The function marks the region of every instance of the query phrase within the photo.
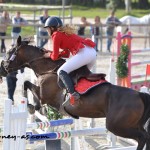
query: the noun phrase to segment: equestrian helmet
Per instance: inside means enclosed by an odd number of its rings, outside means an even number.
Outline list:
[[[60,18],[58,17],[50,17],[46,20],[44,28],[51,27],[56,27],[57,28],[63,26],[63,24]]]

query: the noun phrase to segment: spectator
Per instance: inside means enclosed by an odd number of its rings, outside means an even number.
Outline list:
[[[94,20],[94,24],[92,26],[92,38],[93,40],[96,44],[95,48],[97,52],[99,51],[98,48],[98,40],[99,38],[95,36],[99,36],[101,34],[100,31],[100,25],[102,25],[101,21],[99,16],[96,16]]]
[[[11,19],[9,17],[9,13],[7,11],[3,11],[2,16],[0,18],[0,36],[6,36],[7,25],[11,23]],[[3,39],[1,39],[1,47],[0,47],[1,49],[1,53],[5,53],[6,51],[5,40]]]
[[[86,17],[81,17],[80,26],[79,24],[78,33],[79,36],[84,36],[85,34],[85,27],[91,24],[88,22],[87,23]]]
[[[12,37],[12,45],[13,47],[16,43],[16,40],[20,34],[21,32],[21,26],[26,25],[27,25],[27,21],[21,17],[21,15],[20,11],[17,11],[15,16],[13,17],[12,22],[13,25],[17,25],[18,26],[14,26],[12,29],[11,35]]]
[[[39,24],[43,25],[43,27],[46,21],[48,17],[49,19],[48,10],[43,10],[43,14],[40,18],[39,20]],[[48,36],[48,33],[46,29],[42,27],[39,27],[39,36]],[[41,39],[40,37],[39,42],[39,47],[43,48],[42,47],[48,42],[48,39],[44,38]]]
[[[113,12],[115,11],[111,12],[110,16],[106,19],[106,26],[107,24],[106,28],[107,42],[107,51],[110,52],[110,48],[112,43],[112,40],[114,32],[114,28],[122,23],[119,21],[120,20],[115,17],[115,12]]]
[[[16,87],[17,78],[16,77],[17,72],[11,72],[13,73],[9,73],[6,77],[7,87],[8,98],[12,100],[14,103],[14,98],[13,98]]]
[[[8,98],[12,100],[14,104],[14,96],[13,98],[16,87],[17,79],[16,75],[17,77],[17,71],[9,73],[6,77],[7,87]],[[25,72],[24,71],[24,69],[21,69],[21,73]]]

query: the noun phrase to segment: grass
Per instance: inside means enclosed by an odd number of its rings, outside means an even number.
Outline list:
[[[26,37],[34,36],[36,34],[36,30],[35,32],[34,27],[26,26],[28,27],[22,27],[22,29],[21,36]],[[7,34],[6,32],[7,36],[8,36],[12,35],[11,34],[12,27],[9,26],[7,30]]]
[[[99,8],[97,7],[93,8],[77,6],[73,6],[73,16],[75,17],[79,17],[84,16],[88,18],[93,18],[98,15],[99,16],[102,18],[106,18],[109,14],[111,12],[103,8]],[[141,17],[145,15],[149,14],[150,10],[150,9],[148,10],[132,9],[132,10],[131,14],[128,14],[136,17]],[[128,15],[125,10],[126,9],[117,9],[116,14],[117,17],[120,18],[126,15]]]
[[[109,15],[110,11],[106,9],[102,8],[98,8],[98,7],[93,8],[77,6],[73,6],[72,13],[73,17],[80,17],[84,16],[88,18],[93,18],[98,15],[99,16],[102,18],[106,18]],[[120,18],[126,15],[131,15],[137,17],[141,17],[145,15],[149,14],[150,10],[150,9],[148,10],[132,9],[131,14],[127,14],[125,10],[126,9],[117,9],[116,14],[117,17]],[[49,13],[51,15],[59,15],[59,11],[57,10],[50,10]],[[69,15],[69,10],[66,10],[65,13],[66,16]],[[23,11],[25,12],[21,12],[24,13],[31,14],[31,12]],[[41,15],[41,12],[37,12],[36,15]]]
[[[95,8],[90,7],[78,6],[74,5],[76,6],[73,6],[72,13],[73,17],[80,17],[84,16],[88,18],[93,18],[98,15],[99,16],[102,18],[106,18],[109,14],[109,11],[103,8],[93,7]],[[137,17],[141,17],[147,14],[149,14],[149,12],[150,10],[146,10],[132,9],[130,16],[131,15]],[[24,36],[28,36],[32,35],[32,36],[36,33],[33,27],[23,27],[22,31],[22,35]],[[116,16],[119,18],[124,17],[122,16],[128,15],[125,11],[125,9],[118,9],[116,13]],[[59,11],[57,10],[50,10],[49,13],[49,15],[59,15]],[[21,11],[22,14],[28,14],[33,15],[33,11]],[[10,35],[11,31],[11,27],[8,27],[7,35]],[[36,16],[40,16],[41,14],[41,12],[40,11],[36,13]],[[69,12],[67,9],[65,12],[66,17],[68,14],[69,16]],[[15,5],[14,3],[13,5]]]
[[[72,10],[73,17],[79,17],[84,16],[88,18],[93,18],[97,15],[98,15],[102,18],[106,18],[109,14],[109,11],[104,8],[95,7],[91,7],[83,6],[73,5]],[[133,8],[130,15],[132,15],[138,17],[142,17],[144,15],[149,14],[150,10],[150,9],[146,10],[134,9]],[[124,15],[128,15],[125,10],[126,9],[117,9],[116,16],[119,18],[123,17]],[[50,10],[49,13],[51,15],[59,15],[59,11],[57,10]],[[20,11],[23,13],[29,14],[33,14],[33,11]],[[8,4],[10,7],[11,8],[16,5],[17,8],[17,4]],[[41,15],[41,11],[37,11],[36,13],[37,17],[39,15]],[[65,13],[65,15],[69,15],[69,10],[66,10]],[[37,5],[29,5],[30,6],[29,8],[31,9],[31,6],[36,7]],[[46,5],[38,5],[40,6],[41,6],[45,7]],[[21,6],[20,10],[21,8],[23,9],[25,8],[26,10],[26,7],[22,8]],[[29,6],[27,5],[25,5],[25,6]]]

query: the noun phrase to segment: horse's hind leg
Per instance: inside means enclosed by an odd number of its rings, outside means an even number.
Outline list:
[[[36,111],[34,110],[39,110],[41,108],[40,99],[39,93],[40,89],[39,86],[37,86],[33,84],[29,81],[25,81],[24,84],[24,89],[23,94],[26,98],[27,96],[27,90],[29,89],[33,95],[34,107],[32,104],[28,104],[28,109],[31,114],[32,114]]]
[[[145,130],[142,130],[138,128],[128,128],[123,125],[122,126],[120,122],[120,124],[118,123],[113,124],[113,121],[108,124],[106,121],[106,126],[108,130],[118,136],[125,137],[123,138],[128,138],[136,140],[138,143],[138,145],[137,150],[143,150],[144,146],[146,143],[148,136]],[[125,125],[125,122],[124,123]]]

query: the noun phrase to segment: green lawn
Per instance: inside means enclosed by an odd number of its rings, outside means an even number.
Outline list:
[[[78,17],[85,16],[88,18],[93,18],[97,15],[98,15],[102,18],[106,18],[108,16],[109,12],[109,11],[103,8],[95,7],[88,7],[73,5],[72,13],[74,17]],[[144,15],[149,14],[150,10],[150,9],[148,10],[132,9],[132,11],[130,15],[137,16],[135,17],[140,17]],[[118,18],[125,16],[123,15],[127,15],[127,12],[126,14],[125,9],[117,9],[117,10],[116,14]],[[59,13],[59,11],[57,10],[51,10],[49,11],[50,15],[58,15]],[[22,11],[22,13],[31,14],[34,12],[32,11]],[[17,8],[17,5],[15,4],[8,4],[10,7],[11,8],[16,5]],[[69,15],[69,11],[67,10],[66,9],[65,15]],[[41,13],[42,12],[37,12],[36,15],[40,15]],[[33,6],[34,7],[39,5],[37,5],[29,5],[30,6],[31,9],[31,6]],[[47,5],[40,5],[41,6],[45,7]],[[26,5],[24,6],[29,6],[27,5]],[[21,6],[20,10],[22,8]],[[27,7],[23,7],[25,8]]]
[[[27,26],[29,27],[22,27],[21,37],[22,36],[27,37],[34,36],[35,33],[36,35],[35,29],[34,31],[34,27],[33,27]],[[7,34],[9,37],[11,35],[11,31],[12,27],[8,27]]]
[[[88,18],[93,18],[97,15],[98,15],[102,18],[106,18],[109,15],[110,11],[106,9],[102,8],[97,8],[99,7],[92,8],[80,6],[73,6],[72,13],[73,17],[79,17],[84,16]],[[150,9],[148,10],[142,10],[136,9],[132,9],[132,10],[131,14],[128,14],[136,17],[141,17],[147,14],[149,14],[150,10]],[[126,15],[128,15],[125,10],[126,9],[117,9],[116,14],[117,17],[120,18]],[[51,15],[57,15],[59,14],[58,11],[54,10],[50,10],[49,13]],[[65,13],[66,16],[69,15],[69,11],[67,9]],[[37,15],[39,14],[40,16],[40,13],[37,13]]]
[[[105,9],[99,8],[89,8],[85,7],[83,10],[83,7],[79,7],[79,8],[75,6],[73,8],[73,16],[76,17],[86,16],[88,18],[93,18],[97,15],[98,15],[102,18],[106,18],[109,14],[109,11]],[[130,15],[136,16],[137,17],[141,17],[147,14],[149,14],[150,10],[143,10],[133,9]],[[125,10],[126,9],[117,9],[116,14],[117,17],[120,18],[126,15],[128,15]]]

